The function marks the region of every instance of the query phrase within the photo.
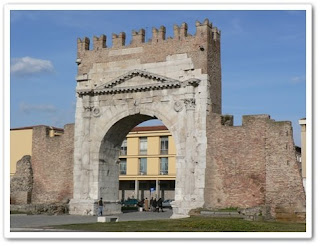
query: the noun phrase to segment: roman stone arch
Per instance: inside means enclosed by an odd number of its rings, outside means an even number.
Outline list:
[[[145,71],[135,69],[92,89],[79,89],[77,107],[75,133],[74,197],[70,204],[70,214],[95,213],[95,202],[99,197],[103,197],[106,203],[105,208],[106,213],[120,213],[120,207],[118,199],[119,169],[117,162],[122,141],[133,127],[144,121],[157,118],[165,124],[175,138],[177,154],[176,161],[176,175],[175,204],[173,205],[174,217],[186,217],[190,209],[204,206],[204,190],[205,156],[201,155],[198,149],[205,149],[205,121],[201,120],[206,113],[206,95],[202,95],[201,88],[207,84],[206,79],[191,78],[182,81]]]
[[[173,204],[173,218],[184,217],[188,216],[190,210],[204,206],[205,177],[207,148],[206,124],[208,112],[221,113],[220,31],[207,19],[202,23],[196,21],[196,31],[195,35],[188,34],[188,27],[185,22],[180,26],[174,25],[174,37],[165,39],[166,28],[162,26],[158,29],[152,28],[152,40],[145,42],[145,30],[133,31],[131,45],[125,46],[126,33],[112,34],[112,47],[106,47],[106,36],[93,37],[93,46],[90,51],[90,38],[78,39],[77,61],[78,69],[76,93],[77,97],[75,121],[74,156],[74,192],[70,204],[70,214],[94,214],[97,199],[102,196],[106,202],[105,207],[106,213],[117,213],[121,211],[116,195],[118,181],[117,152],[122,141],[131,128],[143,121],[154,118],[160,119],[167,127],[174,137],[177,152],[176,167],[175,204]]]

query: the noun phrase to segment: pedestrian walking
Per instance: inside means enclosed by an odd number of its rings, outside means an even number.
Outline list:
[[[159,212],[161,208],[162,213],[163,211],[164,213],[162,203],[162,198],[159,198],[157,204],[158,208],[158,212]]]
[[[103,203],[102,196],[98,202],[98,216],[102,216],[103,214]]]
[[[153,197],[151,197],[149,204],[149,208],[152,212],[152,209]]]
[[[154,210],[152,209],[153,207],[152,203],[153,205],[153,197],[151,197],[149,207],[150,211]]]
[[[154,199],[152,204],[153,210],[151,211],[155,212],[157,207],[157,203],[156,199]]]

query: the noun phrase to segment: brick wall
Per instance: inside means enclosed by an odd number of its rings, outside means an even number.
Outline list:
[[[266,151],[266,204],[270,206],[272,215],[279,220],[299,220],[305,218],[305,190],[304,192],[302,177],[300,172],[298,163],[296,159],[292,128],[290,122],[269,122],[267,130]]]
[[[78,75],[87,74],[89,73],[95,63],[102,63],[122,61],[136,59],[140,59],[141,64],[167,61],[165,60],[168,55],[188,53],[188,55],[192,60],[195,65],[195,69],[199,68],[203,69],[203,73],[207,73],[207,57],[208,51],[207,46],[208,40],[213,39],[209,34],[211,27],[204,25],[198,27],[198,33],[194,36],[190,35],[183,37],[168,38],[164,40],[159,40],[155,42],[149,41],[150,42],[132,43],[126,46],[122,45],[114,45],[111,47],[106,47],[101,42],[101,48],[97,49],[85,49],[81,46],[84,41],[78,40],[78,51],[77,55],[81,62],[78,67]],[[122,53],[122,55],[114,55],[120,53],[121,54],[121,49],[126,50],[132,48],[141,48],[141,51],[137,49],[137,52],[132,52]],[[200,50],[199,46],[204,46],[205,50]],[[89,38],[83,39],[90,43]]]
[[[208,141],[205,202],[205,207],[210,208],[224,208],[231,207],[246,208],[260,206],[266,206],[270,207],[271,216],[275,218],[280,217],[285,214],[289,217],[301,212],[305,212],[305,196],[301,178],[295,156],[291,122],[276,122],[270,119],[268,115],[244,116],[242,126],[232,126],[232,120],[226,121],[224,116],[215,114],[207,119],[207,137]],[[227,121],[230,125],[222,125]]]
[[[45,126],[33,127],[32,159],[33,179],[32,204],[65,202],[73,197],[73,161],[74,139],[74,124],[67,124],[64,129],[64,134],[60,136],[49,137],[49,128]]]

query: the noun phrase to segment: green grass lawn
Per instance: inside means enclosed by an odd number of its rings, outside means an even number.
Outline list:
[[[54,228],[72,230],[95,232],[306,232],[306,223],[294,223],[272,222],[248,221],[242,219],[226,218],[216,218],[193,216],[193,217],[182,219],[175,219],[159,220],[139,221],[119,222],[103,223],[76,224],[53,226]]]

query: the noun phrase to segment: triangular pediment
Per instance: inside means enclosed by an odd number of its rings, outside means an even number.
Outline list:
[[[160,85],[164,83],[180,83],[178,82],[180,81],[156,74],[141,70],[135,69],[116,78],[96,88],[97,89],[106,89],[117,88],[134,87],[138,86],[155,85]]]
[[[118,88],[127,87],[138,86],[142,86],[154,84],[160,84],[163,82],[146,77],[136,76],[131,78],[130,78],[117,84],[113,84],[112,87],[108,87],[111,88]]]
[[[192,78],[185,81],[181,81],[160,75],[145,71],[141,70],[135,69],[99,86],[92,90],[86,89],[77,90],[78,94],[81,95],[91,94],[96,95],[104,94],[127,93],[142,91],[156,90],[177,88],[183,87],[189,85],[196,87],[200,84],[200,79]]]

